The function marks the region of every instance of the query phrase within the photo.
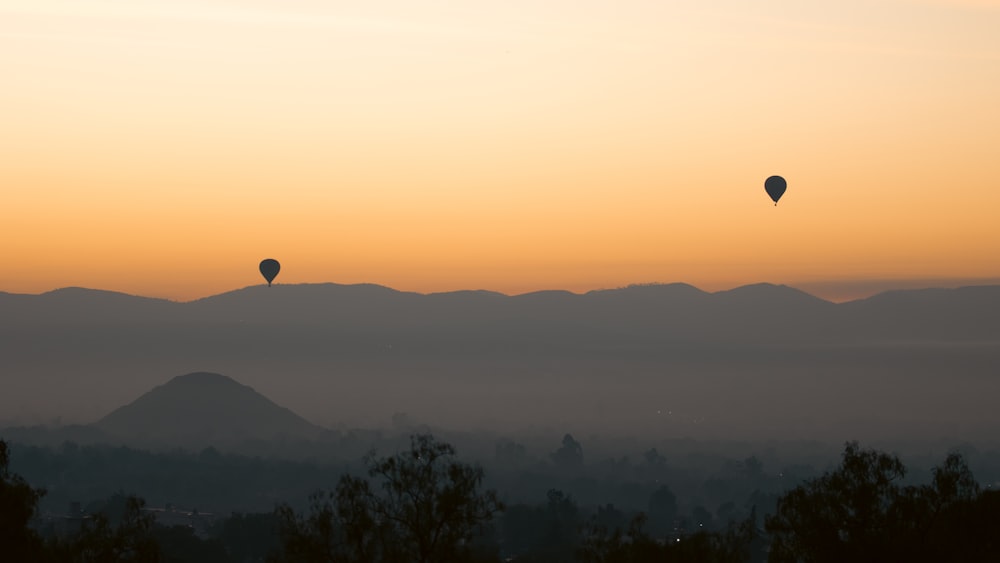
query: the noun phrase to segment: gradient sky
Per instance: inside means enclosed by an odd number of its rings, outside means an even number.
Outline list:
[[[522,1],[138,0],[0,1],[0,291],[34,293],[70,285],[186,300],[260,283],[257,262],[271,256],[284,264],[277,282],[370,282],[423,292],[481,288],[516,293],[553,287],[578,291],[636,283],[684,281],[710,290],[763,281],[801,285],[833,299],[864,293],[876,286],[1000,279],[1000,2],[927,0]],[[785,175],[790,188],[776,208],[763,191],[763,180],[771,174]]]

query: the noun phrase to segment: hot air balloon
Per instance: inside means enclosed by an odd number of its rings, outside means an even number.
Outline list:
[[[261,273],[267,282],[270,288],[271,283],[278,274],[280,270],[280,265],[278,261],[273,259],[268,258],[260,262],[259,269]]]
[[[787,186],[785,179],[776,175],[768,177],[765,181],[765,189],[771,199],[775,202],[775,206],[786,190]]]

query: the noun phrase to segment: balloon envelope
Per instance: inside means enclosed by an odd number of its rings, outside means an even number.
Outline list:
[[[766,179],[765,184],[765,189],[768,194],[775,203],[775,206],[786,190],[787,186],[785,179],[780,176],[775,175]]]
[[[267,282],[269,287],[274,279],[278,274],[280,270],[280,265],[278,261],[270,258],[262,261],[259,266],[259,270]]]

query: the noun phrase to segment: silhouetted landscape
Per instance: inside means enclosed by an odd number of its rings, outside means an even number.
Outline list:
[[[710,294],[684,284],[641,286],[579,294],[552,291],[511,296],[481,291],[423,295],[371,285],[316,284],[249,288],[191,302],[180,303],[74,288],[37,295],[0,294],[0,347],[9,381],[0,402],[1,426],[91,423],[177,375],[201,370],[225,374],[324,428],[385,427],[397,412],[430,426],[519,432],[540,429],[621,436],[715,439],[814,439],[838,441],[845,435],[868,440],[992,439],[997,429],[993,398],[1000,389],[994,374],[1000,358],[1000,286],[886,292],[869,299],[833,304],[789,287],[760,284]]]
[[[0,0],[0,525],[0,563],[791,563],[1000,562],[1000,157],[1000,5],[997,0],[512,2],[452,1]]]
[[[1,438],[10,458],[4,485],[19,506],[34,506],[22,553],[59,562],[87,552],[96,560],[259,561],[412,561],[516,561],[795,561],[823,551],[835,560],[855,560],[859,553],[930,561],[965,541],[964,560],[990,560],[996,549],[981,539],[993,533],[1000,465],[995,398],[1000,390],[1000,286],[894,291],[846,303],[830,303],[790,287],[759,284],[711,294],[685,284],[635,286],[580,294],[556,291],[511,296],[482,291],[423,295],[372,285],[260,285],[191,302],[173,302],[74,287],[39,295],[0,294],[0,351],[5,361]],[[807,535],[802,519],[872,479],[882,499],[864,510],[898,528],[903,539],[937,530],[925,552],[873,537],[830,543]],[[389,514],[411,514],[394,487],[431,498],[462,489],[448,538],[432,549],[418,528],[384,528]],[[953,514],[945,525],[929,515]]]

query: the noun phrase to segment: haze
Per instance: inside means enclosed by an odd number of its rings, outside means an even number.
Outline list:
[[[229,376],[321,426],[332,429],[390,427],[394,416],[439,428],[559,435],[566,431],[610,437],[839,441],[845,438],[920,441],[969,440],[994,442],[998,424],[994,400],[1000,388],[995,369],[1000,363],[1000,286],[890,292],[865,300],[835,305],[789,287],[762,284],[711,294],[688,285],[639,286],[579,295],[566,292],[542,292],[511,297],[486,291],[423,295],[370,285],[260,285],[189,303],[177,303],[81,289],[66,289],[38,296],[1,294],[0,346],[5,364],[5,389],[0,410],[23,423],[90,423],[180,374],[209,370]]]
[[[134,557],[212,563],[340,557],[353,560],[573,561],[840,559],[996,561],[1000,516],[1000,189],[1000,4],[991,0],[695,1],[120,0],[0,0],[0,480],[5,558],[22,561]]]

